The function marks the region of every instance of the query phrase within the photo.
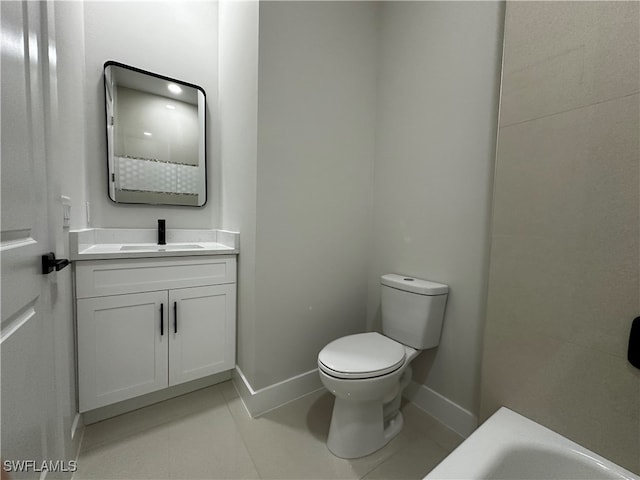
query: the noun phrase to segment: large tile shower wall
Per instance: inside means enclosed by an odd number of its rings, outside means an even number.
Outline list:
[[[640,2],[508,2],[506,13],[503,84],[495,183],[488,305],[483,359],[481,417],[485,419],[503,404],[636,472],[640,472],[640,373],[625,360],[631,320],[639,313],[639,224]]]

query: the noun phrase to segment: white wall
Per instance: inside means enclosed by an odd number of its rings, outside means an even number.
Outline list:
[[[254,332],[256,321],[255,293],[256,213],[257,135],[258,53],[258,24],[259,8],[257,0],[240,1],[224,0],[219,3],[220,123],[222,170],[221,228],[240,232],[240,253],[238,261],[237,360],[237,364],[249,372],[254,370],[256,337]]]
[[[368,328],[380,328],[380,275],[395,272],[446,283],[450,288],[441,342],[438,348],[423,353],[414,362],[414,380],[473,413],[477,412],[479,369],[487,276],[488,236],[500,73],[502,10],[499,2],[387,2],[382,5],[379,47],[378,86],[372,248],[370,256],[367,320]]]
[[[59,164],[59,177],[61,193],[71,198],[71,229],[78,229],[86,227],[85,203],[87,198],[87,170],[86,131],[85,126],[87,118],[84,99],[86,90],[84,47],[84,5],[79,2],[57,2],[56,7],[56,21],[60,26],[57,30],[57,59],[60,75],[58,87],[60,92],[59,105],[60,116],[70,128],[63,131],[58,143],[64,151],[64,161]]]
[[[375,117],[376,4],[363,2],[260,2],[259,47],[257,201],[254,347],[255,355],[253,367],[240,365],[253,387],[261,388],[317,367],[317,353],[331,340],[343,335],[363,331],[365,326],[366,286],[372,191]]]
[[[499,3],[390,2],[385,4],[357,2],[263,2],[256,13],[255,5],[231,2],[221,9],[221,95],[224,176],[223,227],[242,231],[240,300],[238,364],[254,389],[265,387],[315,368],[318,350],[339,336],[379,327],[379,275],[395,271],[442,281],[452,286],[441,346],[416,360],[415,380],[473,413],[477,413],[481,329],[486,289],[489,211],[496,130],[503,12]],[[258,124],[252,122],[257,84]],[[229,59],[240,58],[242,67]],[[258,61],[258,80],[253,68]]]
[[[54,2],[54,9],[57,73],[58,117],[65,120],[56,124],[55,143],[54,172],[48,180],[55,206],[50,221],[54,227],[55,249],[58,257],[68,258],[68,229],[62,227],[62,209],[59,200],[61,194],[71,197],[71,228],[81,228],[85,226],[84,204],[87,182],[85,166],[85,128],[86,114],[83,102],[85,87],[84,51],[83,47],[84,31],[83,4],[79,2]],[[75,361],[75,324],[73,318],[73,268],[66,268],[57,273],[57,285],[53,312],[54,324],[56,402],[59,408],[57,421],[60,425],[65,458],[76,458],[81,438],[80,428],[74,431],[77,412]]]
[[[166,218],[168,228],[215,228],[219,225],[220,189],[221,182],[220,173],[219,137],[217,133],[218,53],[218,8],[216,2],[175,2],[169,1],[147,2],[125,1],[121,2],[84,2],[85,26],[87,149],[86,163],[88,179],[87,199],[91,204],[91,227],[124,227],[155,228],[157,218]],[[204,87],[207,97],[207,147],[208,191],[207,204],[201,208],[170,207],[166,206],[116,205],[108,199],[107,190],[106,138],[104,120],[103,63],[108,60],[113,60]]]

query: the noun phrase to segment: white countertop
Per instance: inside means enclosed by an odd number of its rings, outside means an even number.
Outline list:
[[[141,258],[214,255],[233,255],[239,253],[239,233],[220,230],[198,230],[166,229],[166,245],[160,245],[156,244],[157,234],[155,229],[114,229],[84,229],[70,232],[70,258],[74,261],[110,259]]]

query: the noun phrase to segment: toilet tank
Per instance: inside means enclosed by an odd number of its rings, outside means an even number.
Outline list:
[[[432,348],[439,344],[448,292],[448,286],[444,284],[396,274],[386,274],[381,277],[381,294],[382,328],[384,335],[410,347],[422,350]]]

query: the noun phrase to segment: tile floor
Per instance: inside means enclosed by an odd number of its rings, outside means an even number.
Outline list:
[[[89,479],[392,479],[421,479],[461,442],[462,438],[410,403],[405,403],[402,408],[405,420],[404,430],[384,448],[367,457],[351,460],[336,458],[325,446],[333,400],[327,391],[318,391],[294,401],[256,419],[250,418],[232,383],[228,381],[217,385],[94,424],[86,427],[74,480]]]

